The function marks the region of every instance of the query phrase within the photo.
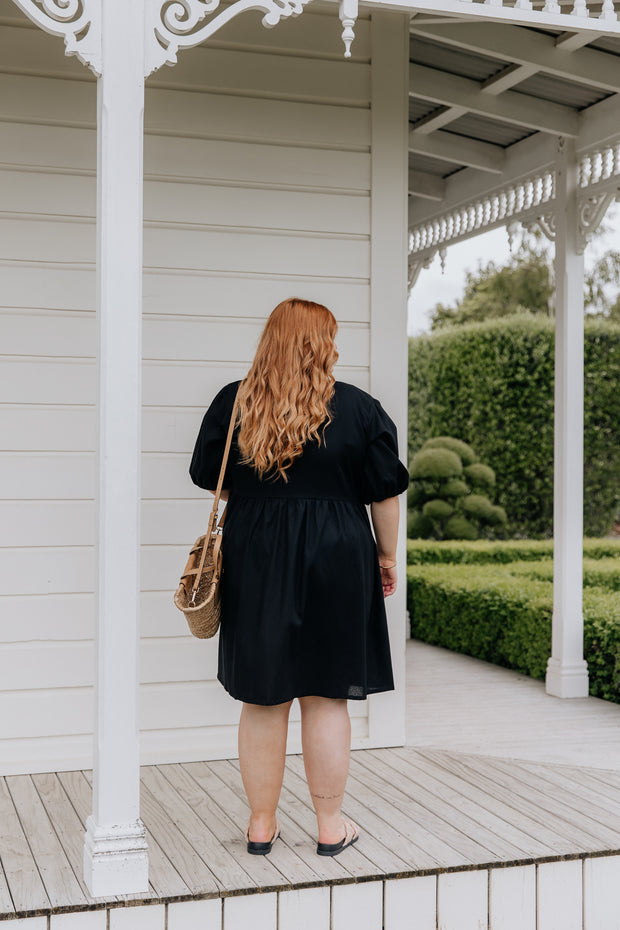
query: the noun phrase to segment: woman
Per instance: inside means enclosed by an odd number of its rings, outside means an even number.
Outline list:
[[[283,779],[289,710],[296,697],[301,707],[303,755],[308,783],[318,822],[318,855],[335,855],[357,840],[360,830],[340,813],[349,767],[350,729],[347,701],[394,688],[383,598],[396,590],[397,495],[406,489],[409,477],[397,454],[396,428],[377,401],[352,385],[334,381],[336,320],[325,306],[292,297],[278,305],[269,317],[247,378],[222,388],[204,416],[189,471],[193,482],[206,490],[216,487],[229,423],[238,391],[238,420],[224,481],[228,502],[223,541],[222,609],[218,677],[226,690],[243,704],[239,728],[240,768],[251,812],[246,838],[250,854],[268,854],[279,833],[276,811]],[[377,544],[371,532],[365,504],[370,503]]]

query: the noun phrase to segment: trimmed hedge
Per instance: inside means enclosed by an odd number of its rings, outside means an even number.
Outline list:
[[[554,321],[525,314],[478,324],[451,327],[410,340],[409,365],[409,443],[410,457],[430,438],[442,434],[456,437],[474,446],[481,459],[492,463],[497,475],[496,502],[505,508],[509,519],[509,530],[514,536],[551,537],[553,522]],[[620,326],[603,321],[585,320],[585,494],[584,527],[589,535],[602,535],[608,532],[620,502],[620,485],[617,465],[620,455]]]
[[[551,653],[551,623],[553,599],[552,564],[548,558],[537,562],[518,561],[511,564],[410,564],[407,571],[407,600],[411,618],[412,636],[423,641],[477,657],[540,679],[544,679],[548,657]],[[584,648],[590,676],[590,694],[620,703],[620,599],[616,593],[620,588],[620,565],[616,558],[586,560],[584,598]]]
[[[459,564],[503,564],[518,561],[537,561],[541,559],[553,559],[553,540],[463,541],[408,540],[407,545],[407,564],[436,564],[440,563]],[[620,539],[583,539],[584,555],[592,559],[620,558]]]
[[[612,591],[620,591],[620,564],[616,558],[598,559],[584,558],[584,566],[583,577],[584,587],[592,588],[597,587]],[[539,562],[516,562],[509,565],[508,569],[511,574],[538,580],[553,582],[553,564],[551,560]]]

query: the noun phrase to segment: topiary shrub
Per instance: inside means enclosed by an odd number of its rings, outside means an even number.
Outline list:
[[[481,535],[493,538],[496,529],[505,526],[507,519],[504,508],[493,504],[488,495],[495,484],[495,474],[492,468],[477,461],[477,456],[472,447],[457,438],[441,436],[429,439],[412,459],[410,470],[412,480],[408,494],[408,534],[409,538],[475,540]]]
[[[409,441],[410,457],[430,435],[455,435],[474,447],[483,460],[492,462],[498,474],[494,500],[510,514],[511,533],[523,537],[551,537],[553,529],[554,320],[516,314],[509,318],[449,328],[411,339],[409,361]],[[620,429],[620,325],[585,319],[584,497],[584,532],[590,536],[604,536],[610,531],[620,506]],[[462,478],[488,493],[478,463],[466,463]],[[470,467],[478,477],[465,474]]]

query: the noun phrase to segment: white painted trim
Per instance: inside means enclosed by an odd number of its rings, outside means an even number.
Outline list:
[[[583,284],[584,262],[579,240],[577,195],[578,163],[574,142],[560,139],[556,171],[556,241],[555,415],[554,484],[554,600],[552,626],[552,655],[547,665],[546,692],[559,697],[579,697],[588,695],[588,668],[583,656],[582,576],[583,566],[583,442],[584,372]]]
[[[407,438],[407,341],[406,330],[407,308],[407,196],[408,176],[407,129],[409,45],[407,17],[376,11],[371,18],[372,55],[373,61],[371,99],[372,157],[370,380],[371,392],[380,399],[395,420],[398,428],[402,457],[406,458]],[[369,742],[386,746],[404,744],[405,700],[406,585],[405,566],[406,504],[403,494],[398,558],[400,575],[399,588],[387,603],[396,691],[373,696],[369,703]]]
[[[145,830],[139,818],[138,662],[140,577],[142,260],[143,113],[144,105],[143,50],[144,0],[133,0],[129,8],[124,0],[106,0],[103,12],[103,74],[98,83],[98,136],[97,239],[99,395],[98,506],[97,653],[93,815],[89,818],[84,850],[84,877],[92,896],[138,892],[148,889],[148,861]]]

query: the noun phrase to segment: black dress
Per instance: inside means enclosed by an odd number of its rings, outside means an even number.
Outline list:
[[[408,472],[398,459],[396,427],[375,398],[351,385],[337,381],[331,405],[332,421],[324,431],[324,443],[309,442],[287,472],[288,480],[261,480],[251,467],[240,464],[237,445],[234,439],[223,486],[230,491],[223,537],[222,616],[220,631],[218,679],[234,698],[250,703],[273,706],[307,694],[334,698],[365,699],[368,694],[394,689],[384,602],[377,553],[365,504],[398,495],[408,486]],[[192,482],[205,489],[215,489],[238,381],[221,389],[203,418],[190,467]]]

